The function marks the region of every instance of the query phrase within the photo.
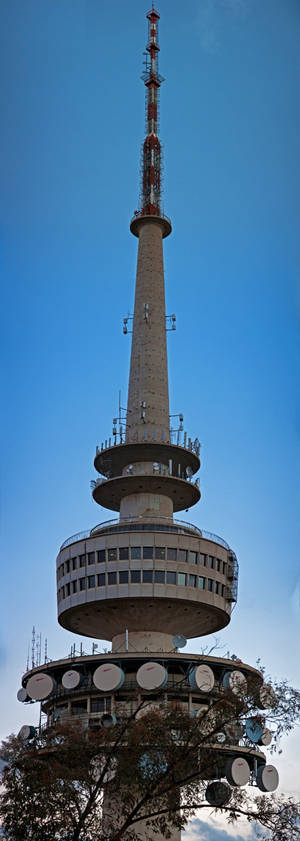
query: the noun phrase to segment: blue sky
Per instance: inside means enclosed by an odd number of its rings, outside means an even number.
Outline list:
[[[172,218],[173,234],[165,244],[167,311],[177,314],[177,332],[168,339],[171,412],[183,412],[187,431],[202,441],[201,503],[185,517],[229,541],[240,560],[240,596],[230,627],[220,635],[221,642],[251,664],[260,656],[272,674],[299,683],[300,576],[299,567],[299,267],[299,153],[300,13],[298,0],[191,0],[184,6],[177,0],[160,0],[160,69],[166,80],[161,90],[161,134],[165,155],[165,211]],[[0,248],[3,315],[1,338],[5,363],[3,372],[2,539],[3,555],[0,659],[2,668],[1,736],[22,725],[29,713],[15,701],[33,623],[47,638],[50,657],[66,656],[74,639],[56,625],[55,556],[63,539],[111,516],[92,502],[89,489],[96,443],[110,436],[120,388],[126,401],[131,336],[122,336],[122,318],[132,311],[137,241],[129,234],[128,222],[137,205],[140,144],[144,133],[144,91],[140,77],[146,34],[146,6],[135,0],[110,4],[95,0],[0,0],[1,30]],[[293,789],[296,737],[291,739],[282,768],[283,780]],[[192,641],[188,647],[196,652],[205,641]]]

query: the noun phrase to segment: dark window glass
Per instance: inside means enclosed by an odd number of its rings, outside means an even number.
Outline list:
[[[104,698],[101,698],[97,699],[91,699],[91,710],[90,710],[92,713],[97,712],[104,712],[105,710],[105,700]]]
[[[153,570],[143,570],[143,583],[152,583],[153,577]]]
[[[69,582],[66,586],[66,595],[69,596],[70,596],[70,584]]]
[[[81,567],[85,566],[86,560],[86,555],[84,554],[82,555],[80,555],[80,567]]]
[[[60,578],[63,577],[64,573],[64,564],[62,564],[59,569],[60,577]]]
[[[197,564],[197,552],[193,551],[190,551],[189,554],[189,563]]]
[[[155,570],[154,573],[154,579],[155,583],[165,583],[165,571],[163,570]]]
[[[95,575],[93,575],[88,577],[88,587],[91,588],[95,587]]]
[[[127,584],[128,582],[128,571],[120,571],[119,574],[119,583],[122,584]]]
[[[215,591],[217,595],[219,592],[219,582],[215,582]]]
[[[177,550],[178,549],[169,547],[168,549],[167,547],[167,560],[176,561],[177,559]]]
[[[106,551],[108,551],[108,561],[113,561],[117,560],[117,549],[115,548],[110,548]]]
[[[200,564],[206,566],[206,555],[202,553],[200,553],[199,556],[199,560]]]
[[[222,585],[222,597],[224,597],[225,585]]]
[[[69,573],[70,569],[70,561],[68,560],[65,564],[65,573]]]
[[[221,567],[221,561],[220,559],[216,559],[215,563],[215,567],[217,571],[220,571]]]
[[[141,571],[139,570],[131,570],[131,583],[140,583],[141,579]]]
[[[146,559],[152,559],[153,557],[153,546],[144,546],[143,549],[143,558]]]
[[[76,580],[72,582],[72,590],[73,594],[77,592],[77,580]]]
[[[212,591],[213,587],[213,583],[212,579],[208,579],[207,582],[207,589],[208,591]]]
[[[223,575],[225,575],[226,569],[226,564],[227,563],[223,562]]]
[[[87,701],[81,700],[80,701],[74,702],[71,705],[72,715],[78,715],[87,711]]]
[[[61,589],[61,596],[63,600],[65,597],[65,590],[64,585]]]
[[[97,575],[97,585],[100,586],[105,586],[105,573],[102,573]]]
[[[205,589],[205,583],[206,579],[204,577],[200,576],[198,576],[198,587],[201,589]]]
[[[208,561],[207,564],[208,568],[213,568],[214,564],[214,557],[209,555],[208,557]]]
[[[187,560],[187,551],[183,549],[179,549],[178,552],[178,560],[186,562]]]
[[[120,547],[119,552],[119,559],[122,560],[128,560],[129,558],[129,547]]]
[[[174,571],[168,571],[167,574],[167,584],[171,584],[176,585],[176,572]]]
[[[72,559],[72,568],[74,571],[77,567],[77,558],[75,557],[73,558]]]
[[[98,563],[106,562],[105,561],[105,549],[104,549],[97,551],[97,559]]]
[[[196,587],[196,575],[190,574],[189,577],[189,581],[188,579],[189,586],[194,587]]]
[[[155,549],[155,558],[158,559],[164,560],[165,558],[165,547],[160,547],[156,546]]]
[[[93,551],[88,553],[88,564],[94,564],[95,562],[95,552]]]
[[[141,547],[135,546],[137,547],[131,547],[131,559],[137,560],[136,559],[140,560],[141,558]]]
[[[178,585],[186,585],[186,574],[184,573],[178,573]]]
[[[108,585],[113,585],[117,583],[117,573],[115,572],[109,572],[108,575]]]
[[[79,580],[80,586],[80,590],[82,591],[86,589],[86,579],[84,578],[80,578]]]

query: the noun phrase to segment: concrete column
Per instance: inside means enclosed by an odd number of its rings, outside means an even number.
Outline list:
[[[165,299],[162,236],[163,226],[149,217],[140,221],[133,329],[128,397],[127,441],[159,440],[169,441],[169,404],[165,314]],[[141,419],[141,411],[145,411],[145,418]],[[146,403],[146,407],[142,409],[141,402]]]

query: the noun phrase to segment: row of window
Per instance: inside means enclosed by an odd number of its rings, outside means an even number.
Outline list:
[[[80,578],[64,585],[58,591],[58,601],[78,592],[97,587],[101,587],[115,585],[144,583],[149,584],[155,583],[195,587],[213,592],[224,597],[225,586],[219,582],[212,579],[196,575],[181,572],[149,569],[145,570],[121,570],[117,572],[107,572]]]
[[[65,575],[78,568],[82,568],[97,563],[102,563],[106,561],[129,560],[153,559],[186,562],[194,564],[199,564],[215,570],[224,574],[226,570],[226,563],[219,558],[194,551],[169,547],[149,546],[135,546],[129,547],[125,547],[104,549],[90,552],[68,560],[58,568],[58,580]]]

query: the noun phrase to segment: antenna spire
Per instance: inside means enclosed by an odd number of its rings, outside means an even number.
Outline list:
[[[145,70],[142,75],[146,90],[146,135],[142,149],[142,168],[141,205],[139,215],[161,216],[161,178],[162,158],[161,147],[158,135],[158,121],[159,89],[163,79],[158,70],[158,55],[160,48],[158,42],[158,23],[160,16],[152,5],[152,10],[147,13],[148,25],[148,39],[146,50]]]

